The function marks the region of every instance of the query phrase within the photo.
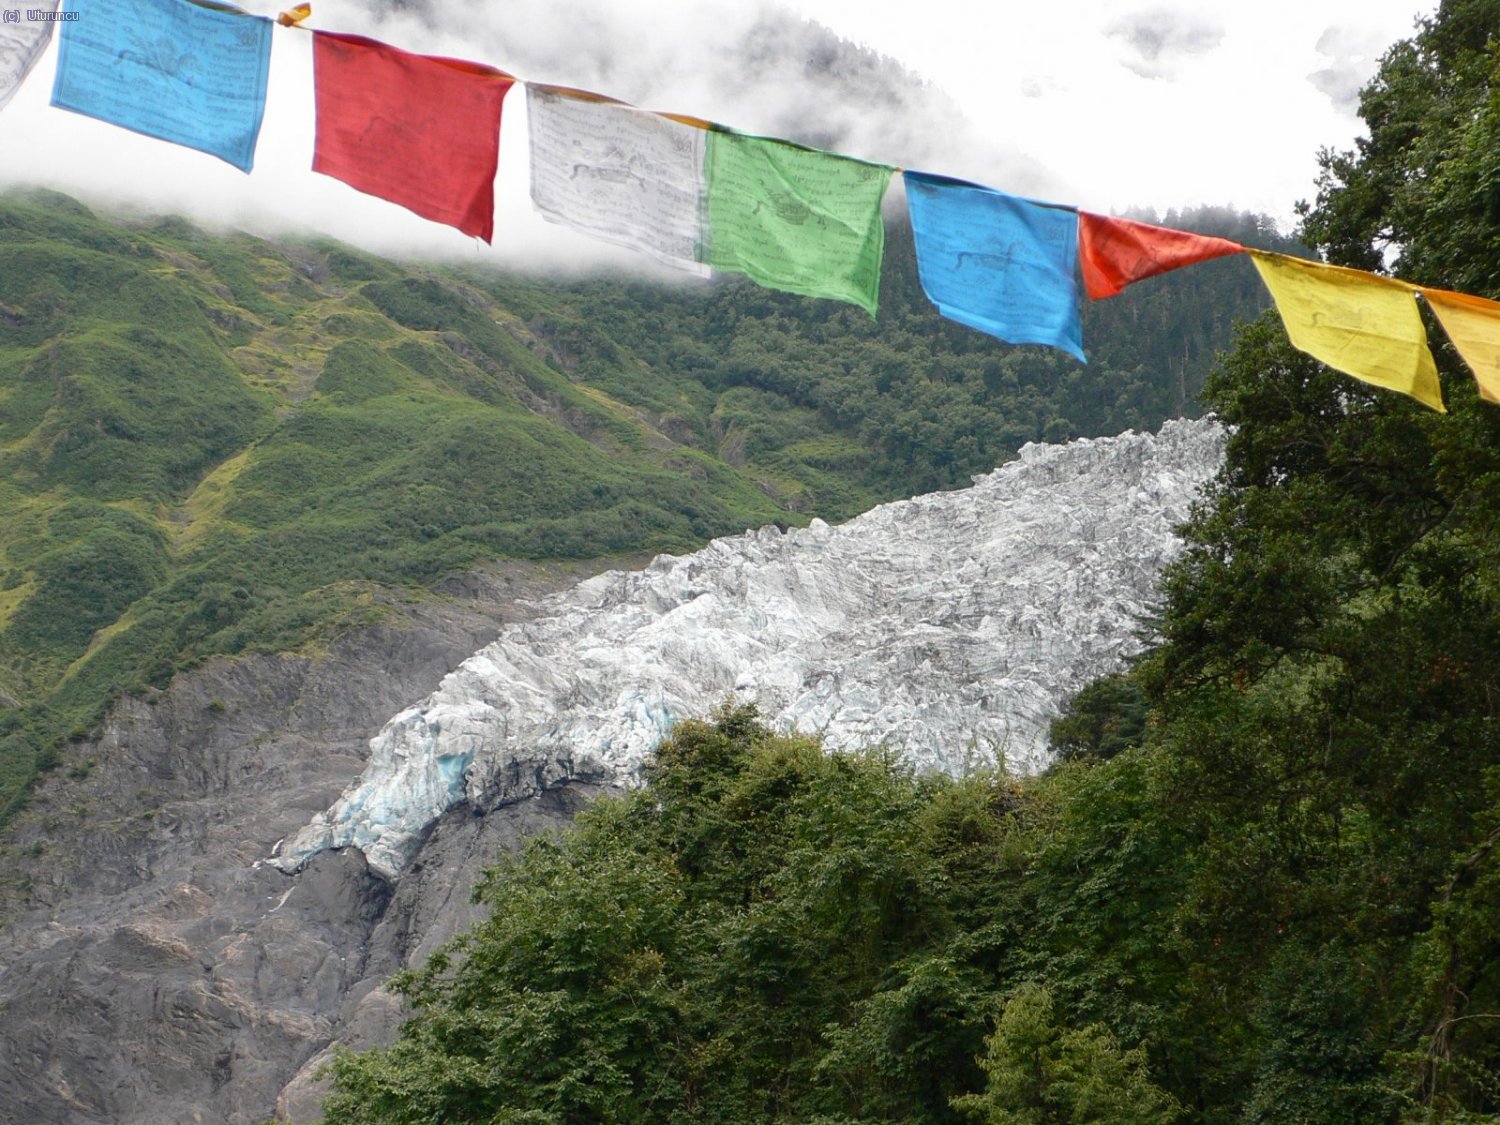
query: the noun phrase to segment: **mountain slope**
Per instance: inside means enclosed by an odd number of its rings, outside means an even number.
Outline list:
[[[686,548],[748,527],[850,517],[883,500],[961,483],[1007,459],[1027,440],[1116,432],[1182,412],[1237,309],[1249,316],[1264,300],[1245,263],[1213,263],[1090,309],[1095,364],[1087,368],[1035,348],[1013,348],[940,319],[919,294],[908,232],[893,227],[882,317],[734,282],[683,289],[609,279],[562,286],[487,272],[403,267],[333,244],[279,244],[243,235],[209,235],[174,219],[132,223],[98,217],[68,198],[41,193],[0,200],[0,777],[0,818],[18,808],[36,771],[65,759],[64,740],[84,742],[113,698],[165,687],[173,674],[215,654],[282,651],[317,643],[380,610],[378,588],[426,584],[485,558],[583,558]],[[1181,327],[1165,354],[1145,343],[1164,319]],[[1204,212],[1204,219],[1258,228],[1248,217]]]
[[[1129,615],[1142,609],[1196,481],[1211,470],[1220,441],[1210,422],[1181,422],[1162,440],[1145,434],[1036,449],[974,489],[894,503],[842,527],[728,537],[696,555],[570,584],[562,564],[493,564],[427,594],[377,591],[383,614],[314,650],[209,659],[150,700],[127,697],[113,707],[83,767],[53,772],[10,826],[0,983],[0,1102],[29,1122],[140,1124],[205,1117],[251,1125],[282,1103],[292,1121],[315,1117],[319,1068],[336,1044],[360,1047],[389,1043],[403,1009],[386,982],[395,971],[417,965],[480,915],[469,896],[484,864],[533,833],[562,824],[612,778],[587,770],[590,746],[579,745],[575,770],[555,770],[558,735],[620,734],[622,755],[648,748],[628,727],[656,685],[674,691],[679,712],[716,706],[744,673],[746,694],[785,687],[826,705],[848,734],[939,749],[959,769],[973,733],[1029,732],[1084,675],[1117,665],[1131,646]],[[537,684],[496,676],[481,684],[495,711],[515,720],[521,753],[491,756],[475,772],[475,796],[411,824],[399,880],[378,848],[319,852],[290,877],[266,861],[389,749],[371,736],[474,651],[481,652],[446,688],[469,686],[503,658],[551,676]],[[470,733],[435,708],[426,732],[449,739]],[[695,675],[691,654],[708,650],[729,678]]]
[[[209,653],[294,647],[319,626],[360,611],[363,583],[423,583],[482,557],[580,557],[689,546],[713,535],[777,519],[782,512],[747,475],[698,450],[671,442],[609,396],[579,388],[531,352],[526,331],[473,292],[340,250],[280,249],[254,239],[206,237],[171,220],[137,231],[109,224],[56,197],[6,204],[0,234],[0,304],[5,316],[0,365],[5,424],[0,456],[0,518],[4,527],[4,593],[0,605],[0,688],[15,704],[4,717],[0,808],[13,807],[36,761],[46,762],[57,734],[86,730],[113,695],[155,684]]]

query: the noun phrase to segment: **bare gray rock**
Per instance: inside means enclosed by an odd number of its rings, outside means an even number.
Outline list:
[[[457,663],[527,611],[519,601],[573,582],[590,568],[509,566],[477,572],[449,585],[450,596],[392,600],[385,623],[350,633],[321,654],[219,660],[183,676],[154,700],[124,699],[113,709],[98,743],[78,747],[3,838],[10,870],[0,915],[0,1121],[29,1124],[259,1123],[274,1114],[284,1086],[295,1119],[315,1120],[320,1091],[308,1064],[340,1037],[357,1046],[388,1041],[399,1021],[400,1002],[382,987],[391,973],[428,954],[472,919],[469,891],[486,861],[533,833],[566,823],[593,791],[577,786],[478,815],[466,807],[432,829],[430,849],[399,888],[371,871],[357,850],[324,854],[293,879],[262,862],[279,840],[333,800],[363,766],[369,739],[394,710],[428,691]]]
[[[400,999],[381,983],[404,967],[422,964],[432,953],[480,919],[484,911],[472,903],[472,892],[484,868],[501,852],[519,848],[528,838],[566,824],[601,790],[584,784],[568,784],[490,811],[468,804],[449,810],[431,830],[417,859],[405,870],[366,945],[363,981],[348,993],[337,1020],[337,1044],[357,1050],[391,1043],[405,1012]],[[315,1121],[329,1084],[318,1073],[334,1052],[332,1043],[310,1059],[289,1080],[276,1105],[278,1119],[294,1122]],[[356,848],[337,855],[358,855]]]

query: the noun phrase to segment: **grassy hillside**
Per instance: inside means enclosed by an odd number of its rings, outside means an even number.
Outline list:
[[[885,499],[966,483],[1030,440],[1116,432],[1193,408],[1191,395],[1235,315],[1251,315],[1263,299],[1246,263],[1213,263],[1090,310],[1092,366],[1035,348],[1013,348],[940,319],[919,294],[908,232],[893,230],[881,317],[738,283],[662,288],[610,279],[562,287],[500,274],[401,267],[335,244],[287,244],[203,233],[175,218],[134,224],[99,217],[66,197],[41,193],[0,199],[0,819],[9,813],[67,738],[86,738],[113,697],[152,686],[211,654],[298,647],[369,612],[371,584],[419,586],[484,558],[592,558],[651,550],[681,551],[753,525],[847,518]],[[1205,215],[1215,223],[1255,223],[1239,215]]]
[[[0,204],[0,697],[0,808],[10,809],[62,734],[83,735],[115,694],[165,681],[175,669],[212,653],[296,645],[359,609],[363,583],[422,583],[483,557],[586,557],[640,550],[683,550],[710,537],[785,517],[753,479],[708,453],[672,442],[632,408],[576,384],[542,359],[526,328],[481,295],[336,248],[277,247],[249,237],[207,237],[172,219],[143,229],[117,226],[58,196],[33,196]]]

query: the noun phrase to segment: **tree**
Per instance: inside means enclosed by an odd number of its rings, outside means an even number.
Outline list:
[[[986,1125],[1074,1125],[1081,1123],[1131,1123],[1135,1125],[1168,1125],[1181,1119],[1182,1111],[1171,1096],[1150,1082],[1144,1051],[1122,1049],[1108,1030],[1097,1024],[1074,1030],[1057,1020],[1051,995],[1044,987],[1023,985],[1003,1007],[995,1032],[987,1039],[981,1064],[987,1079],[983,1093],[960,1096],[954,1102],[971,1120]]]
[[[745,708],[721,712],[714,723],[684,722],[659,749],[646,788],[623,799],[600,799],[560,838],[540,840],[489,873],[479,892],[491,915],[465,938],[398,984],[413,1008],[397,1042],[387,1050],[338,1056],[325,1118],[331,1123],[652,1121],[957,1120],[947,1100],[980,1081],[973,1059],[981,1043],[992,977],[946,948],[968,912],[968,888],[956,873],[994,868],[974,857],[996,839],[1008,806],[1004,780],[985,775],[966,782],[920,781],[881,755],[826,754],[814,739],[773,736]]]
[[[1145,729],[1147,706],[1143,691],[1135,678],[1124,672],[1096,680],[1082,688],[1068,703],[1063,714],[1050,724],[1049,743],[1055,754],[1064,761],[1087,757],[1111,758],[1121,751],[1139,744]]]
[[[1201,1098],[1211,1104],[1260,1104],[1262,1120],[1298,1120],[1278,1092],[1322,1081],[1344,1101],[1329,1119],[1370,1120],[1404,1101],[1426,1113],[1500,1110],[1495,1079],[1500,1072],[1500,949],[1486,920],[1495,874],[1496,775],[1500,758],[1500,408],[1479,401],[1472,378],[1445,346],[1440,354],[1448,416],[1344,378],[1291,349],[1277,322],[1252,324],[1207,384],[1208,403],[1232,429],[1224,471],[1187,530],[1189,550],[1167,576],[1162,646],[1142,668],[1169,777],[1162,796],[1197,836],[1195,888],[1177,922],[1199,970],[1184,1010],[1214,1023]],[[1500,104],[1490,91],[1500,69],[1500,2],[1447,0],[1411,41],[1393,47],[1361,103],[1371,134],[1353,153],[1325,154],[1318,202],[1305,210],[1304,238],[1336,262],[1377,270],[1390,258],[1403,278],[1500,296]],[[1337,1007],[1361,1017],[1310,1047],[1314,1005],[1287,993],[1288,978],[1307,996],[1338,996]]]

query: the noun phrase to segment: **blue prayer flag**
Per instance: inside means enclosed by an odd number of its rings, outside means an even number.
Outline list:
[[[1085,363],[1079,312],[1077,212],[1072,208],[1040,204],[967,182],[923,173],[905,172],[904,177],[915,243],[919,274],[925,293],[944,316],[1013,343],[1036,343],[1061,348]]]
[[[68,0],[69,21],[62,23],[52,105],[215,155],[249,173],[264,109],[271,42],[271,21],[222,4],[207,5],[185,0]]]

